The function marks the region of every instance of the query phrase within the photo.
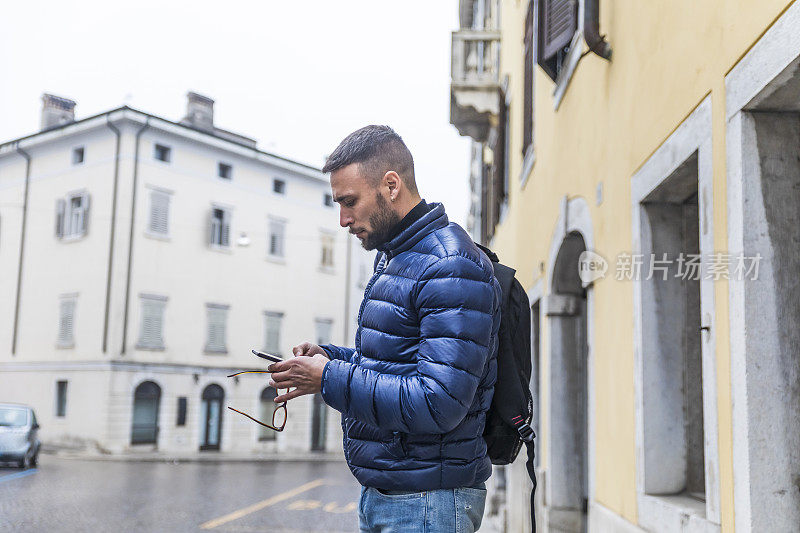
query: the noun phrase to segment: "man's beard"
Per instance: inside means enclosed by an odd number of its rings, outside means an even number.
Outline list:
[[[370,215],[369,220],[372,230],[368,232],[366,237],[362,242],[362,247],[367,250],[373,250],[386,242],[392,237],[391,232],[394,227],[399,223],[401,219],[399,215],[391,209],[389,205],[380,193],[376,193],[376,209],[374,213]]]

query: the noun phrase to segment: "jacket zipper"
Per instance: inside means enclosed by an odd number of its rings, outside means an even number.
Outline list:
[[[364,295],[359,310],[357,321],[358,328],[355,341],[355,349],[357,355],[360,361],[361,327],[361,319],[364,307],[372,287],[385,268],[388,261],[388,255],[384,254],[380,260],[375,272],[365,288]],[[346,460],[349,464],[348,442],[349,440],[349,431],[352,425],[352,419],[346,418],[345,423],[343,439],[344,443],[343,447]]]
[[[366,303],[369,297],[372,287],[387,265],[389,256],[385,252],[380,260],[375,272],[365,288],[364,296],[361,303],[358,315],[357,322],[358,329],[355,341],[355,348],[360,361],[361,347],[361,324],[362,314]]]

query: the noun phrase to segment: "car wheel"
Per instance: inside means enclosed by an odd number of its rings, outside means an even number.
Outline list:
[[[20,468],[24,469],[22,470],[27,470],[31,465],[31,458],[27,453],[19,463]]]
[[[32,457],[30,462],[30,466],[35,467],[37,467],[38,463],[38,452],[36,452]]]

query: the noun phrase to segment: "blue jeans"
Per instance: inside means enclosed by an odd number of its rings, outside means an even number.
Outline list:
[[[359,508],[359,525],[361,533],[471,533],[479,529],[482,519],[486,497],[485,483],[478,487],[436,490],[408,493],[393,493],[387,494],[374,488],[362,487]]]

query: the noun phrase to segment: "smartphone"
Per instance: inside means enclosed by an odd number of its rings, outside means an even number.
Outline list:
[[[254,350],[251,350],[253,354],[261,358],[274,362],[282,362],[283,360],[282,358],[276,355],[266,353],[258,351],[253,349]]]

